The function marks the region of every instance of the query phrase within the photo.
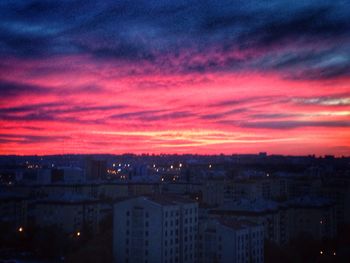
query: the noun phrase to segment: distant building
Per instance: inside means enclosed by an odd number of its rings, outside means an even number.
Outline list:
[[[87,231],[91,233],[98,233],[100,217],[99,212],[99,202],[95,199],[71,193],[67,193],[59,196],[52,196],[37,201],[35,205],[35,221],[38,226],[43,227],[55,226],[65,232],[73,234],[80,233]]]
[[[225,192],[224,190],[226,200],[232,200],[249,199],[251,200],[263,198],[266,199],[273,199],[286,198],[288,194],[287,187],[287,180],[283,178],[272,178],[268,173],[262,178],[256,179],[234,180],[229,180],[225,186]]]
[[[147,177],[148,175],[148,166],[145,164],[136,164],[138,165],[134,165],[132,169],[132,177]]]
[[[227,218],[251,221],[264,226],[265,239],[269,240],[277,244],[286,244],[289,240],[289,221],[290,217],[288,214],[288,210],[286,206],[277,203],[269,200],[261,199],[254,200],[244,199],[240,199],[242,200],[228,202],[221,206],[210,210],[210,215],[215,216],[221,218]]]
[[[210,205],[219,205],[223,204],[224,200],[224,189],[225,181],[221,179],[207,179],[202,185],[201,189],[202,197],[202,201],[207,204]]]
[[[322,187],[321,192],[322,196],[326,197],[330,199],[335,203],[336,209],[336,217],[338,225],[343,226],[341,225],[350,224],[350,179],[339,179],[325,182]]]
[[[71,183],[80,183],[85,181],[85,177],[82,169],[78,167],[61,167],[53,169],[52,170],[52,183],[62,182]]]
[[[86,180],[102,180],[106,179],[107,171],[107,162],[104,160],[99,160],[91,159],[89,156],[86,160],[85,164],[85,168]]]
[[[140,262],[159,263],[171,263],[179,262],[188,263],[197,262],[196,253],[197,249],[198,215],[198,207],[197,203],[182,198],[165,196],[163,195],[158,197],[139,197],[126,200],[116,204],[114,208],[113,245],[113,250],[114,262],[123,262],[136,263]]]
[[[20,227],[26,226],[27,222],[27,206],[28,206],[26,197],[22,195],[11,192],[7,192],[3,191],[4,192],[0,192],[0,224],[5,225],[8,227],[13,227],[14,230]]]
[[[314,239],[319,240],[334,238],[336,235],[337,229],[336,212],[336,208],[333,202],[326,198],[318,197],[303,196],[288,202],[289,210],[293,213],[290,213],[292,219],[290,221],[289,231],[292,239],[299,236],[297,235],[308,235]]]
[[[281,245],[287,244],[293,239],[303,235],[307,235],[317,240],[321,240],[335,237],[337,226],[335,205],[327,199],[319,197],[314,197],[304,196],[288,201],[279,203],[269,200],[261,199],[253,200],[243,199],[236,201],[226,203],[220,207],[209,210],[209,214],[221,218],[228,218],[253,221],[264,226],[265,239]]]
[[[200,225],[198,262],[209,263],[215,262],[220,263],[244,263],[249,262],[260,263],[264,263],[264,230],[263,226],[248,221],[227,219],[219,219],[215,220],[209,220],[202,223]]]

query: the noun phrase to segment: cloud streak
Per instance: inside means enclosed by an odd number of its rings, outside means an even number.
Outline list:
[[[0,124],[1,142],[0,153],[24,154],[80,152],[121,152],[220,153],[263,151],[291,154],[343,154],[349,149],[350,73],[350,4],[345,1],[308,0],[291,2],[274,0],[267,3],[256,0],[250,1],[147,1],[139,0],[131,2],[66,0],[60,1],[6,1],[0,1]]]

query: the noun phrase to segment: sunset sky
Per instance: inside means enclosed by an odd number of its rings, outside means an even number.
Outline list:
[[[178,153],[219,154],[267,152],[271,154],[289,154],[294,155],[317,154],[350,155],[350,1],[282,1],[203,1],[180,0],[157,1],[82,1],[62,0],[58,1],[2,0],[0,4],[0,154],[39,154],[94,153]]]

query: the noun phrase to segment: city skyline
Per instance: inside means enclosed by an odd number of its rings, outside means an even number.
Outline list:
[[[120,153],[221,154],[267,152],[271,154],[300,155],[350,155],[350,24],[349,20],[350,4],[345,1],[311,1],[300,2],[271,1],[267,4],[259,1],[207,1],[140,1],[129,3],[106,1],[97,4],[93,1],[1,1],[0,8],[0,154],[38,155],[80,153]]]

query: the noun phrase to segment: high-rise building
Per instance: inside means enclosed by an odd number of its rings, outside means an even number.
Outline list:
[[[198,215],[198,207],[197,203],[183,198],[164,196],[154,196],[150,197],[139,197],[123,201],[116,204],[114,208],[113,245],[113,252],[114,262],[133,263],[139,262],[152,263],[188,263],[197,262],[196,253],[197,249]]]
[[[221,219],[212,219],[204,221],[200,225],[198,262],[209,263],[215,262],[220,263],[244,263],[249,262],[260,263],[264,263],[264,227],[246,220],[239,220],[225,219],[219,218]]]

